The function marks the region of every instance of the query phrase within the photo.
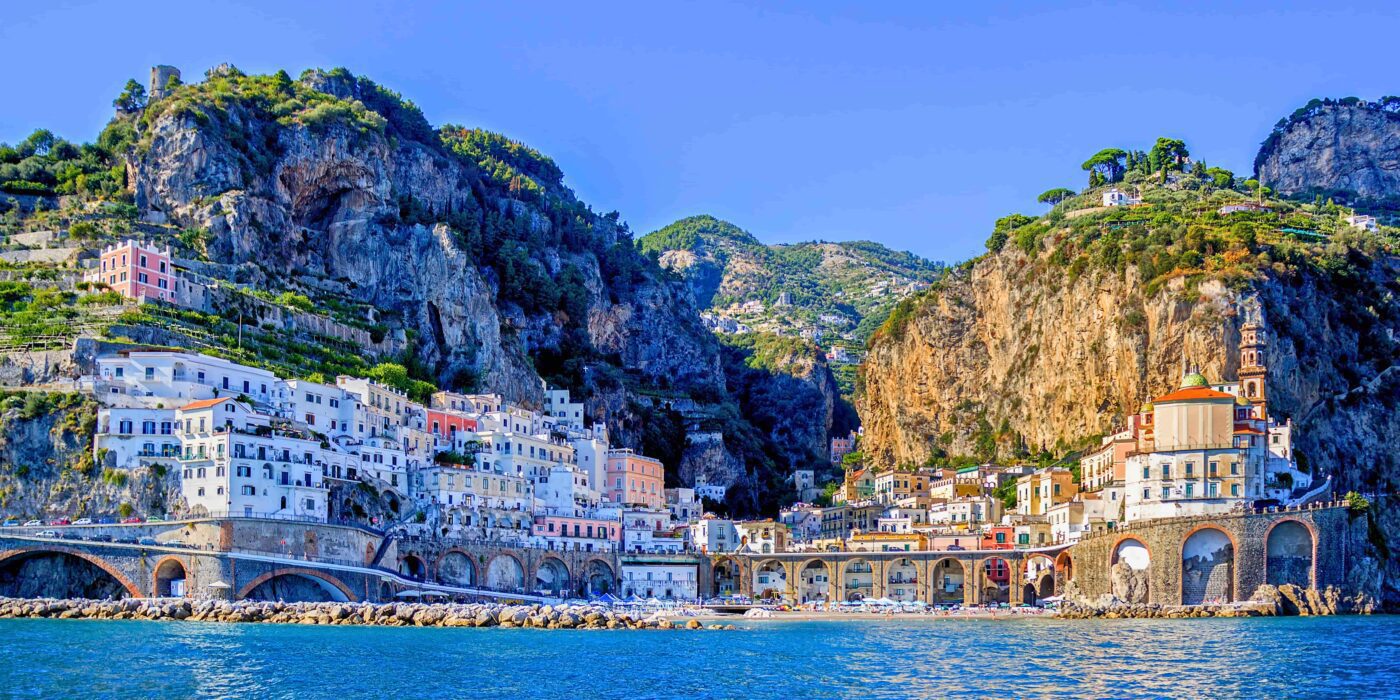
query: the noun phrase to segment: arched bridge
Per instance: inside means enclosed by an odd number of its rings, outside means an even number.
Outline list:
[[[709,571],[701,579],[709,595],[746,595],[756,598],[778,599],[791,603],[855,601],[886,598],[903,602],[921,601],[931,605],[954,604],[1030,603],[1062,593],[1069,571],[1065,545],[1031,549],[895,552],[807,552],[715,555],[709,558]]]

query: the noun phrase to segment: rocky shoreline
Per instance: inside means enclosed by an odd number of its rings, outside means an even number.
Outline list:
[[[271,623],[317,625],[359,625],[405,627],[482,627],[560,629],[639,629],[734,630],[734,625],[706,624],[694,619],[679,623],[658,615],[646,617],[592,605],[536,605],[412,603],[374,604],[370,603],[229,601],[174,599],[165,600],[131,599],[116,600],[0,598],[0,618],[43,618],[66,619],[192,621],[235,623]]]
[[[1352,597],[1344,596],[1340,590],[1330,586],[1321,590],[1286,584],[1281,586],[1265,585],[1260,587],[1251,600],[1245,602],[1196,605],[1166,605],[1150,603],[1129,603],[1108,595],[1095,601],[1078,596],[1067,595],[1058,614],[1061,619],[1145,619],[1149,618],[1174,619],[1225,617],[1325,616],[1344,614],[1371,614],[1379,611],[1374,600],[1362,595]]]

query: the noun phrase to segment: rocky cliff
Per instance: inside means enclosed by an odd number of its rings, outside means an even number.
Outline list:
[[[415,354],[444,383],[468,373],[481,387],[529,403],[542,396],[530,356],[542,350],[611,357],[646,380],[682,386],[715,385],[719,376],[716,344],[699,324],[688,295],[632,253],[628,233],[615,216],[596,215],[572,196],[551,160],[496,135],[454,128],[436,134],[414,107],[369,81],[339,71],[306,73],[300,81],[245,76],[225,67],[146,108],[140,144],[127,164],[138,207],[185,227],[208,232],[202,243],[210,260],[238,268],[240,281],[269,289],[291,288],[367,304],[414,339]],[[279,100],[307,106],[289,116]]]
[[[1400,478],[1400,461],[1388,445],[1400,422],[1393,403],[1400,394],[1400,378],[1395,370],[1400,265],[1383,241],[1343,231],[1326,244],[1308,243],[1207,214],[1188,225],[1183,219],[1201,194],[1165,191],[1148,195],[1150,209],[1138,211],[1132,225],[1111,231],[1103,223],[1055,218],[1030,225],[1018,241],[962,267],[931,292],[900,308],[873,340],[863,368],[864,392],[860,402],[866,456],[880,464],[912,464],[945,455],[1012,456],[1046,450],[1061,454],[1119,426],[1147,400],[1175,386],[1185,361],[1215,381],[1235,379],[1241,301],[1252,296],[1261,302],[1270,331],[1268,388],[1272,413],[1293,420],[1300,462],[1337,477],[1343,488],[1373,491]]]
[[[1255,170],[1261,182],[1285,195],[1308,195],[1319,193],[1331,196],[1348,196],[1365,200],[1400,196],[1400,98],[1387,97],[1372,103],[1350,98],[1339,100],[1314,100],[1277,124],[1262,146],[1255,163]]]
[[[178,474],[158,467],[144,467],[128,471],[106,470],[93,453],[92,439],[96,421],[96,403],[77,395],[34,392],[0,396],[0,515],[22,519],[66,516],[72,518],[103,515],[164,513],[181,500]]]

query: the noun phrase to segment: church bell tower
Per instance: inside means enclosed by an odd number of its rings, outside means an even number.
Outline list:
[[[1262,311],[1257,298],[1252,298],[1243,305],[1244,318],[1240,328],[1241,337],[1240,346],[1240,368],[1238,374],[1241,395],[1254,407],[1254,415],[1261,420],[1267,418],[1266,381],[1267,369],[1265,357],[1265,349],[1267,342],[1267,334],[1263,324]]]

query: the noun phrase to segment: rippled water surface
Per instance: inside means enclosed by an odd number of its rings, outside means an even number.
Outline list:
[[[584,631],[286,626],[110,621],[0,620],[0,697],[224,698],[263,697],[298,698],[421,697],[444,698],[740,698],[1077,697],[1377,697],[1400,691],[1400,617],[1342,617],[1187,621],[927,620],[790,622],[752,621],[733,632]]]

